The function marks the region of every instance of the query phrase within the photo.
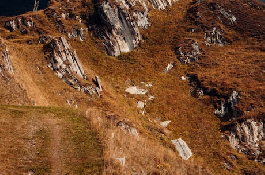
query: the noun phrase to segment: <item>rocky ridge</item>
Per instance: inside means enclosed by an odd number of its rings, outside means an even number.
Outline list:
[[[61,38],[50,40],[52,41],[48,44],[44,46],[44,51],[48,65],[53,71],[55,71],[57,76],[72,87],[87,94],[93,95],[94,94],[99,94],[99,90],[91,85],[90,86],[82,85],[80,81],[79,82],[78,77],[83,79],[86,80],[87,78],[85,74],[81,64],[75,51],[73,51],[71,47],[68,43],[65,37],[59,37]]]
[[[150,10],[148,4],[151,3],[154,9],[164,10],[168,6],[173,5],[171,0],[118,0],[114,1],[104,1],[97,3],[96,7],[97,9],[97,13],[100,19],[101,23],[98,35],[102,39],[108,54],[113,56],[117,56],[124,52],[128,52],[134,49],[139,44],[142,39],[139,29],[147,28],[151,25],[149,21],[148,13]],[[176,3],[176,0],[172,1]]]

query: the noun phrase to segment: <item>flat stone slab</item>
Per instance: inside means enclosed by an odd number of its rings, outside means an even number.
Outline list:
[[[139,89],[135,86],[133,86],[128,88],[124,91],[131,93],[130,94],[142,95],[144,95],[149,91],[144,89]]]
[[[181,159],[188,160],[192,155],[192,153],[190,149],[186,143],[187,142],[183,141],[180,137],[179,139],[173,140],[171,140],[171,141],[175,146],[179,153],[179,156],[183,158]]]

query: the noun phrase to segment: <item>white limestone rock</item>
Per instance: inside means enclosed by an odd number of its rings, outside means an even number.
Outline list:
[[[171,63],[169,63],[164,71],[164,73],[167,73],[175,66]]]
[[[148,12],[149,12],[148,3],[151,3],[155,9],[165,9],[167,6],[172,5],[172,1],[174,2],[177,0],[114,0],[112,1],[104,1],[96,3],[96,10],[104,27],[100,26],[98,36],[102,39],[108,54],[112,56],[117,56],[124,52],[128,52],[132,50],[137,47],[139,43],[142,38],[138,28],[146,28],[150,27]]]
[[[179,155],[182,159],[187,160],[192,156],[192,153],[189,147],[188,146],[185,141],[183,141],[180,137],[179,139],[173,140],[171,140],[171,141],[175,146],[179,153]]]
[[[44,51],[46,55],[46,58],[48,62],[48,67],[50,67],[56,73],[59,78],[63,79],[63,81],[79,91],[83,92],[90,95],[97,94],[99,95],[99,91],[91,85],[90,86],[86,85],[82,85],[78,78],[81,78],[85,80],[87,79],[81,64],[75,51],[73,50],[64,37],[61,37],[57,39],[54,39],[48,44],[44,46]]]
[[[251,118],[241,122],[237,123],[236,125],[231,128],[229,136],[229,141],[232,147],[240,152],[250,156],[254,156],[257,161],[264,161],[261,159],[265,160],[265,158],[260,157],[262,153],[262,149],[261,146],[265,144],[265,128],[264,121]]]
[[[171,120],[168,121],[160,122],[160,124],[162,127],[166,127],[170,124],[168,123],[171,123]]]
[[[145,103],[141,101],[138,101],[137,104],[137,108],[142,109],[144,109],[145,105]]]
[[[210,46],[210,44],[221,46],[224,46],[225,45],[225,41],[223,35],[222,36],[223,31],[220,29],[215,28],[217,27],[213,27],[213,29],[205,32],[205,37],[204,37],[206,45]]]
[[[172,1],[175,2],[179,0],[149,0],[147,1],[151,1],[150,2],[153,6],[153,8],[161,10],[163,10],[167,8],[167,6],[171,6],[172,5]]]
[[[10,74],[13,74],[13,69],[10,58],[8,50],[7,49],[4,51],[2,51],[2,59],[0,63],[2,62],[4,64],[1,64],[1,70],[3,69],[8,71]]]
[[[149,91],[144,89],[139,89],[135,86],[132,86],[128,88],[124,91],[131,93],[130,94],[140,95],[144,95]]]

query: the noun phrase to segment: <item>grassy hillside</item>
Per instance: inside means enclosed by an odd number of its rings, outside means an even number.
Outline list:
[[[10,106],[0,106],[0,125],[1,141],[0,148],[1,152],[0,157],[1,162],[0,169],[1,173],[6,174],[101,174],[103,165],[102,152],[102,146],[97,135],[90,130],[87,120],[77,112],[69,109],[59,108],[30,107]]]
[[[190,95],[190,85],[188,81],[184,81],[180,78],[190,73],[198,74],[205,86],[214,87],[222,93],[226,93],[231,88],[236,88],[246,100],[246,104],[242,103],[243,111],[251,103],[256,103],[259,111],[264,112],[263,103],[264,73],[259,72],[264,64],[253,64],[253,62],[261,62],[265,52],[257,48],[264,48],[264,39],[257,40],[250,37],[246,39],[234,29],[223,26],[227,33],[228,38],[233,41],[232,45],[207,47],[204,43],[204,33],[200,28],[196,33],[188,31],[192,28],[197,29],[193,22],[187,19],[187,10],[194,5],[191,0],[180,0],[164,11],[150,10],[150,21],[152,25],[149,29],[140,31],[144,39],[136,49],[128,53],[124,53],[117,57],[107,56],[102,41],[97,38],[91,26],[95,20],[93,15],[94,11],[93,7],[83,7],[80,0],[68,3],[54,1],[49,9],[23,15],[33,20],[36,24],[36,29],[31,29],[27,35],[21,35],[20,31],[9,32],[3,27],[6,20],[12,18],[0,18],[0,36],[7,46],[9,50],[12,63],[15,72],[10,81],[1,80],[0,117],[0,132],[1,138],[0,171],[6,174],[20,174],[32,172],[36,174],[96,174],[129,174],[133,172],[151,174],[263,174],[265,170],[262,164],[247,159],[245,155],[239,153],[231,147],[221,130],[224,123],[212,113],[215,109],[210,96],[195,98]],[[90,82],[96,74],[101,78],[103,87],[100,97],[86,95],[72,88],[56,76],[48,66],[43,53],[43,44],[38,43],[40,34],[54,37],[67,36],[67,33],[59,33],[51,17],[53,13],[52,8],[59,14],[67,12],[73,12],[73,16],[82,16],[83,24],[73,18],[61,20],[69,32],[74,27],[91,27],[85,34],[86,40],[82,42],[77,38],[67,39],[77,54]],[[184,65],[178,61],[175,48],[186,39],[192,39],[198,42],[201,49],[206,53],[203,58],[194,64]],[[187,161],[182,161],[170,140],[180,138],[186,141],[193,153],[193,157]],[[132,95],[125,92],[126,87],[134,85],[148,90],[148,94],[142,96]],[[138,130],[139,140],[116,124],[121,121],[128,123]],[[146,102],[143,116],[137,107],[138,100]],[[126,167],[121,166],[114,158],[126,156]],[[3,104],[13,104],[17,105],[24,100],[24,104],[42,106],[46,107],[9,106]],[[173,62],[177,65],[165,75],[164,70],[168,64]],[[166,120],[172,121],[167,128],[161,127],[159,123]],[[248,116],[256,116],[256,111],[251,111]],[[155,96],[154,100],[148,100],[150,95]],[[206,21],[205,25],[210,25],[211,20]],[[153,87],[145,87],[150,82]],[[211,15],[204,13],[207,18]],[[92,5],[90,0],[87,5]],[[29,39],[33,44],[28,44]]]

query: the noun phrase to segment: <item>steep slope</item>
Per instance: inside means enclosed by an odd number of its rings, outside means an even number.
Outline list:
[[[47,106],[69,106],[84,111],[104,144],[104,172],[122,174],[140,173],[153,174],[260,174],[265,172],[263,164],[264,158],[264,109],[263,105],[264,73],[262,73],[264,57],[264,5],[253,1],[199,1],[183,0],[178,2],[161,0],[140,0],[86,1],[53,1],[48,8],[43,11],[25,14],[18,17],[0,18],[0,33],[9,50],[13,71],[14,82],[17,86],[21,85],[26,93],[26,97],[36,105]],[[171,141],[182,138],[192,151],[192,157],[186,161],[182,161]],[[86,93],[85,87],[91,87],[93,92],[101,89],[100,96]],[[4,103],[18,104],[23,97],[18,95],[15,102],[8,99]],[[246,154],[249,158],[260,161],[256,163],[234,149]],[[1,92],[13,96],[8,90]],[[168,126],[164,126],[164,122],[170,122]],[[241,8],[235,8],[234,3]],[[94,76],[100,76],[100,81]],[[247,11],[248,17],[243,16]],[[251,82],[251,86],[244,82]],[[257,23],[252,23],[254,18]],[[248,26],[243,26],[248,21]]]

